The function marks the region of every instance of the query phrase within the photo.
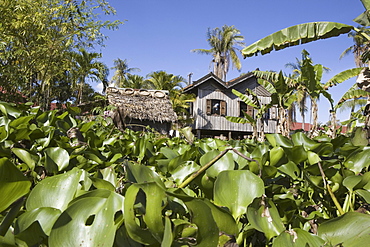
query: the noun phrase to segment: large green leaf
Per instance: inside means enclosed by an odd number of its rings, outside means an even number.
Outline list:
[[[248,208],[247,217],[252,227],[259,231],[264,233],[267,238],[270,239],[278,235],[285,230],[285,226],[280,218],[279,213],[276,207],[272,201],[267,199],[256,199]]]
[[[272,148],[270,151],[270,165],[274,166],[284,157],[285,153],[284,154],[284,149],[281,147],[275,146],[277,147]]]
[[[229,212],[222,208],[216,206],[209,201],[208,200],[204,200],[204,201],[208,206],[211,210],[214,219],[220,232],[222,232],[237,237],[237,236],[239,232],[238,226],[235,220],[231,214]]]
[[[2,102],[0,102],[0,110],[5,116],[9,115],[15,118],[19,117],[22,113],[22,111],[21,110],[16,108],[14,104],[10,103]]]
[[[212,178],[216,178],[221,171],[228,170],[233,170],[235,167],[233,156],[231,153],[227,153],[224,155],[211,166],[206,171],[207,176]],[[212,160],[218,155],[220,154],[220,151],[216,150],[211,150],[213,151],[208,152],[201,157],[200,159],[200,163],[203,167],[204,166]]]
[[[307,137],[304,133],[300,132],[299,132],[292,134],[292,140],[295,146],[303,146],[306,151],[311,150],[313,150],[319,147],[321,144]]]
[[[260,54],[264,55],[274,50],[279,50],[288,47],[306,43],[321,39],[333,37],[350,32],[354,27],[349,25],[339,23],[331,22],[311,22],[297,25],[286,28],[272,34],[242,49],[242,53],[244,57],[249,57]]]
[[[131,181],[136,183],[140,183],[155,182],[160,186],[163,188],[165,188],[164,184],[157,173],[153,171],[148,167],[140,164],[127,162],[127,178]]]
[[[56,173],[59,171],[61,171],[66,168],[69,164],[69,156],[68,151],[64,149],[59,147],[51,147],[44,150],[45,154],[45,168],[50,172],[52,172]]]
[[[180,185],[188,176],[197,171],[200,169],[200,166],[193,161],[187,161],[178,165],[175,170],[171,171],[172,177],[177,184]]]
[[[75,199],[69,206],[60,216],[53,226],[49,239],[49,247],[68,246],[112,246],[114,241],[116,231],[122,222],[124,198],[117,193],[106,190],[94,190],[83,195]]]
[[[281,233],[273,242],[273,247],[298,247],[305,246],[316,247],[320,247],[325,245],[325,241],[319,237],[315,235],[309,233],[299,228],[294,228],[287,231]]]
[[[26,206],[29,211],[39,208],[44,207],[49,207],[58,209],[64,211],[67,207],[69,203],[74,197],[79,185],[80,178],[83,171],[75,168],[74,169],[66,173],[47,178],[38,183],[31,192],[26,202]]]
[[[146,245],[154,245],[159,243],[163,240],[164,228],[162,213],[162,201],[164,200],[165,194],[164,190],[155,183],[151,182],[152,183],[134,184],[129,187],[125,195],[125,206],[124,211],[126,228],[129,235],[133,240]],[[139,225],[140,219],[144,222],[145,226]],[[136,209],[140,210],[140,214],[136,212]]]
[[[257,176],[249,170],[230,170],[228,171],[224,171],[220,173],[215,182],[214,191],[214,201],[216,205],[228,207],[232,214],[235,219],[238,219],[241,215],[246,213],[247,207],[252,203],[254,199],[261,196],[265,193],[263,180]]]
[[[320,225],[318,229],[318,235],[328,243],[332,246],[339,245],[349,247],[367,246],[370,241],[370,215],[363,214],[355,212],[349,212],[344,215],[337,218],[332,219]]]
[[[347,168],[357,174],[361,172],[363,168],[368,167],[369,165],[369,161],[368,163],[370,156],[370,149],[366,149],[360,152],[355,152],[348,156],[349,157],[345,160],[344,165]]]
[[[15,233],[18,239],[25,241],[29,246],[33,246],[42,240],[47,238],[50,234],[52,228],[55,222],[61,214],[60,210],[53,208],[38,208],[31,211],[27,211],[19,217],[16,222],[15,229]]]
[[[333,76],[324,86],[325,89],[327,89],[330,87],[335,86],[347,80],[360,74],[360,73],[363,68],[362,67],[360,68],[355,68],[346,70],[339,73]]]
[[[27,194],[30,190],[31,183],[22,173],[15,165],[6,158],[1,158],[0,161],[0,212],[2,212],[8,208],[14,202],[21,197]]]
[[[273,147],[281,147],[292,148],[293,146],[293,144],[291,140],[284,136],[280,134],[266,134],[266,138],[270,143]]]
[[[12,152],[20,159],[27,164],[28,167],[33,170],[39,159],[40,158],[36,155],[32,154],[26,150],[25,149],[17,148],[12,148]]]
[[[16,223],[15,230],[15,234],[17,234],[26,230],[33,222],[38,221],[43,231],[46,235],[50,235],[50,234],[52,227],[57,219],[61,213],[61,211],[57,209],[48,207],[42,207],[29,211],[27,211],[19,217]]]
[[[217,247],[219,236],[219,230],[215,221],[212,214],[212,211],[207,204],[203,201],[199,199],[196,199],[185,202],[185,203],[191,214],[191,222],[197,225],[198,231],[196,236],[197,246],[202,247]]]

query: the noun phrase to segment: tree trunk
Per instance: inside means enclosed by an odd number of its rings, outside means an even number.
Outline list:
[[[318,127],[318,107],[316,99],[312,99],[311,101],[311,105],[312,113],[311,111],[313,123],[311,129],[311,136],[317,131]]]

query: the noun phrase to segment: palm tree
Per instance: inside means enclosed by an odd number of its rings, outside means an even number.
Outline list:
[[[87,78],[93,81],[103,81],[106,76],[108,72],[107,68],[105,64],[95,60],[101,57],[101,54],[97,53],[89,53],[84,49],[80,49],[79,52],[74,54],[73,59],[75,69],[73,70],[74,78],[76,79],[77,85],[75,84],[77,87],[77,100],[78,104],[82,103],[83,88]]]
[[[180,76],[176,76],[172,74],[168,74],[167,72],[163,71],[157,71],[149,74],[147,75],[148,79],[147,79],[150,84],[152,89],[163,90],[167,90],[171,92],[173,90],[177,89],[181,89],[185,83],[186,80],[182,77]]]
[[[208,37],[207,41],[211,48],[209,49],[195,49],[191,52],[196,52],[202,54],[212,54],[213,58],[212,62],[213,64],[213,73],[221,79],[226,81],[226,75],[229,71],[230,63],[237,69],[240,71],[241,67],[241,63],[237,54],[240,49],[236,46],[244,47],[245,45],[243,41],[244,37],[240,35],[240,31],[233,26],[224,25],[222,28],[208,29],[207,36]]]
[[[348,37],[352,38],[354,43],[353,45],[348,48],[341,54],[340,58],[341,58],[346,55],[348,55],[352,53],[354,56],[356,67],[362,67],[366,66],[366,62],[365,64],[362,59],[362,55],[366,52],[370,50],[370,41],[368,40],[361,34],[358,32],[352,31],[348,33]],[[365,33],[369,34],[369,30],[365,28],[358,28],[361,30]]]
[[[132,72],[136,71],[140,72],[141,70],[138,68],[130,68],[128,65],[128,61],[125,59],[123,60],[119,58],[118,57],[115,61],[114,59],[114,67],[111,68],[116,70],[115,71],[114,74],[112,78],[112,83],[113,83],[118,87],[124,87],[123,85],[125,78],[126,80],[127,75],[131,73]]]
[[[285,67],[290,68],[293,70],[293,74],[291,76],[293,80],[298,80],[298,83],[296,83],[295,93],[297,96],[297,100],[294,104],[299,110],[301,114],[302,120],[302,124],[304,130],[305,120],[305,116],[307,111],[307,107],[306,104],[309,97],[309,95],[305,84],[304,83],[300,83],[299,80],[303,78],[307,78],[307,76],[306,75],[302,75],[302,67],[305,61],[307,62],[307,59],[311,59],[308,57],[309,53],[305,50],[303,50],[302,53],[302,58],[301,60],[297,58],[295,63],[289,63],[285,64]],[[326,72],[330,71],[330,69],[326,67],[322,66],[322,69]],[[315,103],[313,103],[313,106],[315,106]],[[317,71],[313,72],[316,73]],[[291,108],[294,109],[296,108]]]
[[[150,83],[143,77],[138,75],[128,74],[126,76],[120,85],[120,87],[130,88],[141,89],[149,89],[150,87]]]

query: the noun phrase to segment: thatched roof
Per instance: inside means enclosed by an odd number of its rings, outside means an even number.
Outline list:
[[[126,117],[133,119],[154,121],[155,122],[173,122],[177,121],[177,116],[172,107],[172,105],[168,97],[168,91],[160,90],[140,90],[128,88],[118,88],[110,87],[106,90],[108,98],[109,103],[119,108],[119,109],[123,114]]]

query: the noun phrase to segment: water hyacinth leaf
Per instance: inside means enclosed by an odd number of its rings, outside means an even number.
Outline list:
[[[300,174],[300,170],[294,162],[290,161],[289,162],[279,167],[278,168],[279,171],[283,173],[288,175],[289,176],[294,179],[298,179],[298,177]]]
[[[248,207],[247,216],[248,220],[253,228],[259,231],[264,233],[267,238],[270,239],[278,235],[286,229],[283,223],[280,218],[279,213],[276,207],[272,201],[267,199],[257,199]]]
[[[53,172],[61,171],[66,168],[69,164],[69,154],[65,149],[58,147],[51,147],[44,150],[45,154],[45,166],[48,171]]]
[[[293,146],[293,144],[291,140],[284,136],[280,134],[265,134],[266,138],[270,143],[273,147],[281,147],[292,148]]]
[[[123,211],[124,198],[120,195],[114,192],[103,190],[94,190],[83,195],[83,196],[76,198],[60,216],[53,226],[49,239],[49,247],[60,246],[113,246],[116,231],[122,222],[122,220],[117,220]]]
[[[343,182],[342,182],[345,187],[350,191],[352,191],[356,186],[357,185],[361,182],[362,178],[361,176],[357,176],[353,175],[354,176],[349,176],[344,179]]]
[[[340,245],[350,247],[367,246],[370,241],[370,215],[353,212],[349,212],[339,217],[332,219],[321,224],[318,229],[318,236],[325,240],[329,245],[333,246]]]
[[[215,178],[217,177],[219,173],[225,170],[233,170],[235,167],[235,163],[233,157],[233,155],[229,152],[224,155],[205,171],[208,177]],[[200,158],[200,162],[202,166],[203,166],[209,162],[219,154],[220,152],[216,150],[212,150],[212,151],[207,153]]]
[[[156,182],[160,187],[165,188],[163,181],[161,179],[157,173],[153,171],[148,167],[140,164],[128,162],[126,164],[127,170],[126,168],[127,173],[127,177],[129,181],[136,183],[143,183]]]
[[[134,184],[129,187],[125,195],[124,213],[125,217],[125,224],[128,234],[133,240],[146,245],[155,245],[161,242],[164,234],[164,228],[162,216],[162,201],[165,196],[164,190],[155,183],[140,184]],[[142,207],[142,219],[146,225],[145,227],[138,224],[140,215],[139,217],[134,206],[141,203]]]
[[[15,107],[14,108],[14,104],[4,102],[0,102],[0,110],[5,116],[9,115],[15,118],[18,118],[22,113],[23,112]]]
[[[48,177],[43,180],[37,184],[31,192],[26,202],[27,210],[33,210],[42,207],[49,207],[58,209],[62,211],[66,209],[69,202],[73,199],[78,188],[82,170],[75,168],[70,171],[63,174],[57,175],[52,177]]]
[[[165,223],[164,236],[161,245],[161,247],[164,247],[171,246],[171,245],[173,241],[172,227],[170,218],[169,217],[165,217]]]
[[[198,231],[196,237],[197,246],[202,247],[217,247],[219,236],[219,230],[215,221],[212,214],[212,211],[206,203],[199,199],[195,199],[185,202],[186,206],[189,210],[191,215],[191,222],[195,224],[198,228]]]
[[[162,147],[160,150],[160,154],[161,152],[165,157],[169,159],[173,159],[177,157],[178,156],[180,155],[177,152],[170,148],[166,147]]]
[[[247,207],[252,203],[255,198],[260,197],[265,193],[264,187],[264,183],[261,178],[260,178],[250,171],[246,170],[231,170],[227,171],[224,171],[220,173],[215,182],[214,189],[214,201],[216,205],[228,207],[232,214],[235,219],[239,218],[242,214],[246,213]]]
[[[294,228],[287,231],[282,232],[279,236],[274,239],[272,247],[299,247],[303,246],[318,247],[324,246],[325,242],[324,240],[317,236],[310,233],[299,228]]]
[[[117,183],[117,174],[113,168],[111,167],[107,167],[107,168],[99,170],[99,172],[102,176],[104,180],[109,182],[115,187]]]
[[[10,205],[20,198],[25,195],[30,191],[31,183],[15,165],[6,158],[1,158],[0,161],[0,213],[7,209]]]
[[[366,203],[370,203],[370,192],[366,190],[360,189],[359,189],[355,191],[355,193],[363,198],[366,202]]]
[[[303,146],[306,151],[311,150],[313,150],[321,145],[317,142],[307,137],[304,133],[300,132],[299,132],[292,134],[292,140],[295,146]]]
[[[311,151],[308,151],[307,154],[308,161],[310,165],[313,165],[319,163],[321,160],[321,158],[315,153]]]
[[[137,242],[130,238],[127,232],[126,228],[124,224],[122,224],[120,228],[116,231],[115,241],[114,246],[119,247],[140,247],[144,246],[142,244]]]
[[[91,181],[95,188],[100,189],[104,189],[112,191],[115,191],[115,187],[109,182],[105,180],[100,178],[90,177]]]
[[[277,146],[273,148],[270,151],[270,164],[271,166],[275,166],[284,156],[285,152],[284,154],[284,149],[281,147]]]
[[[307,160],[307,151],[302,147],[304,146],[295,146],[292,148],[284,148],[285,153],[288,159],[292,161],[297,164],[301,163],[302,162]]]
[[[344,165],[347,168],[352,171],[356,174],[360,173],[362,170],[364,168],[369,166],[369,162],[368,161],[370,157],[370,149],[366,149],[360,152],[355,152],[349,155],[347,159],[345,160]]]
[[[39,157],[35,155],[31,154],[31,153],[24,149],[18,148],[12,148],[12,152],[20,159],[31,169],[33,170],[39,159]]]
[[[27,211],[19,217],[17,221],[16,220],[15,230],[15,234],[17,235],[21,233],[21,234],[26,235],[24,234],[29,234],[28,229],[33,223],[37,221],[41,227],[42,231],[45,235],[49,236],[52,228],[55,222],[58,218],[62,212],[59,210],[54,208],[46,207],[41,207],[43,208],[38,208],[31,211]],[[33,236],[34,238],[37,236]]]
[[[46,241],[44,240],[47,239],[47,235],[44,233],[40,224],[38,221],[34,221],[29,227],[15,236],[16,238],[17,244],[20,239],[24,245],[20,245],[23,246],[39,246],[37,245],[41,243]]]
[[[239,232],[238,226],[235,220],[231,214],[227,211],[224,209],[213,204],[209,201],[208,200],[204,200],[204,201],[208,206],[211,210],[213,218],[215,221],[220,232],[226,233],[226,234],[230,235],[237,236]]]
[[[368,143],[367,135],[367,130],[366,130],[362,127],[356,127],[356,128],[352,135],[351,140],[353,145],[356,146],[366,146],[370,143]]]
[[[200,166],[193,161],[188,161],[181,163],[172,173],[171,171],[172,177],[177,184],[180,185],[187,177],[200,169]]]
[[[30,116],[26,116],[20,117],[14,120],[9,123],[9,126],[14,128],[15,129],[19,129],[28,128],[29,124],[29,121],[35,117],[31,115]]]

